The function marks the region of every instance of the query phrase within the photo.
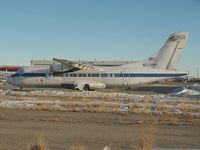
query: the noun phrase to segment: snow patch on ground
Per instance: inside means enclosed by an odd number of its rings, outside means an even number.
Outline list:
[[[200,85],[196,84],[194,85],[187,86],[185,87],[181,87],[174,90],[173,90],[171,95],[173,96],[182,97],[189,98],[193,98],[200,99]]]
[[[67,109],[68,106],[73,106],[78,107],[81,109],[95,109],[98,107],[105,108],[111,111],[115,109],[124,112],[137,113],[158,114],[162,115],[163,114],[188,114],[196,116],[200,116],[200,85],[192,85],[190,86],[177,88],[170,94],[159,94],[143,95],[139,94],[117,93],[110,93],[93,91],[85,92],[76,92],[78,91],[71,92],[61,91],[47,90],[25,91],[4,90],[0,90],[0,105],[2,107],[16,108],[17,107],[35,107],[42,104],[46,104],[57,107],[57,106],[62,107]]]

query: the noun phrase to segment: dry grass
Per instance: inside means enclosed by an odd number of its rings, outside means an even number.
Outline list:
[[[151,96],[146,96],[141,98],[137,101],[132,101],[132,99],[122,98],[115,95],[114,97],[109,96],[104,93],[98,94],[96,96],[92,94],[91,95],[86,93],[83,95],[69,95],[45,95],[45,93],[36,95],[31,95],[31,93],[20,91],[22,92],[16,92],[15,95],[11,94],[12,95],[0,95],[0,99],[8,99],[20,101],[33,100],[52,100],[52,102],[56,100],[60,100],[64,103],[60,104],[48,103],[44,101],[44,103],[40,103],[35,106],[5,106],[0,106],[11,109],[32,110],[36,110],[59,111],[63,111],[86,112],[94,112],[105,113],[128,114],[138,114],[147,115],[152,114],[151,107],[152,107],[152,103],[156,105],[157,110],[154,114],[158,115],[167,114],[175,114],[180,112],[186,114],[193,116],[200,111],[199,107],[193,107],[200,105],[200,102],[196,100],[192,100],[188,101],[189,100],[162,101],[157,101],[156,103],[153,101]],[[125,103],[128,104],[129,109],[125,111],[120,109],[120,105]],[[186,119],[189,121],[191,120],[190,116]],[[175,107],[175,111],[171,111],[174,109]],[[176,110],[176,106],[178,106],[177,108]],[[174,124],[172,120],[172,124]],[[22,94],[25,93],[25,95]]]
[[[42,103],[44,104],[37,105],[35,108],[35,110],[39,110],[40,112],[40,110],[53,111],[63,111],[67,108],[62,107],[64,106],[59,105],[55,105],[47,103]]]
[[[37,136],[35,140],[35,144],[32,146],[31,146],[30,150],[48,150],[46,143],[45,143],[43,138],[41,136]]]
[[[84,145],[80,144],[74,144],[70,146],[69,149],[70,150],[86,150],[86,147]]]
[[[187,122],[192,122],[193,121],[193,117],[191,113],[186,114],[188,115],[184,115],[184,120]]]
[[[136,150],[152,150],[152,149],[154,145],[154,139],[153,139],[148,136],[146,137],[140,138],[137,142],[136,146],[135,147]]]
[[[155,137],[153,136],[154,130],[154,125],[150,124],[148,127],[148,131],[147,131],[146,135],[138,139],[136,144],[135,145],[134,149],[137,150],[152,150],[154,148],[155,144]],[[37,136],[35,140],[35,144],[34,144],[28,149],[26,150],[50,150],[47,147],[46,142],[45,144],[44,140],[40,134],[39,136]],[[85,144],[80,144],[76,143],[76,144],[71,145],[66,149],[73,150],[85,150],[89,148],[84,145]],[[110,146],[106,146],[102,149],[105,150],[111,150]]]
[[[143,132],[146,132],[141,134],[143,135],[137,140],[134,148],[136,149],[134,150],[152,150],[155,146],[155,142],[156,140],[154,135],[155,131],[155,122],[152,122],[151,120],[147,126],[147,130]]]

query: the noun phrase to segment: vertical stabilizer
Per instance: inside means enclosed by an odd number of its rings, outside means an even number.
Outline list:
[[[157,55],[157,56],[154,60],[155,66],[156,68],[169,69],[175,69],[180,58],[182,50],[185,47],[187,39],[189,34],[184,32],[179,32],[181,33],[175,33],[170,35],[166,42]]]

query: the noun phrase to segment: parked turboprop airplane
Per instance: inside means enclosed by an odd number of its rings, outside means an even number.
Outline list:
[[[44,68],[26,67],[20,69],[12,76],[7,78],[7,83],[14,85],[21,88],[24,87],[66,87],[81,90],[91,90],[103,88],[110,86],[132,86],[138,84],[148,83],[153,82],[160,80],[174,78],[186,75],[188,74],[184,72],[179,72],[175,70],[177,64],[188,37],[188,33],[183,32],[179,32],[170,35],[163,47],[154,55],[146,60],[130,64],[120,66],[110,67],[100,67],[77,63],[68,60],[62,59],[52,59],[62,64],[53,65],[48,68]]]

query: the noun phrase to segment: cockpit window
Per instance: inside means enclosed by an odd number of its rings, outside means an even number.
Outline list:
[[[20,75],[24,74],[24,69],[22,68],[20,69],[15,73]]]
[[[24,74],[24,69],[22,68],[20,68],[16,73],[11,75],[11,77],[18,77]]]

